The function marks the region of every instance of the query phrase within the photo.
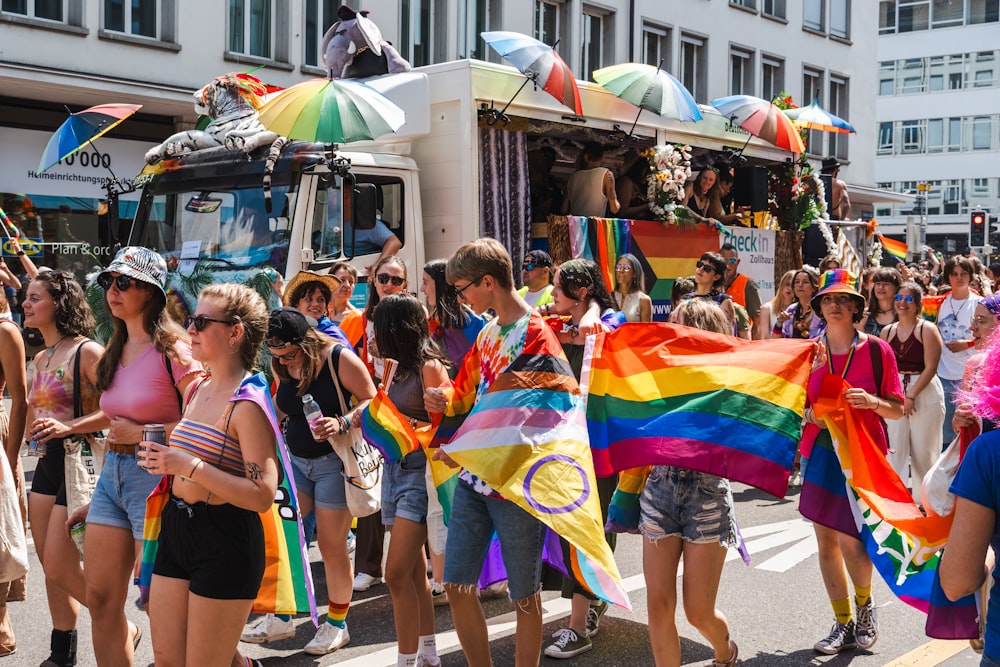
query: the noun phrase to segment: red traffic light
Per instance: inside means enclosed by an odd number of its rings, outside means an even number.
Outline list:
[[[986,216],[985,212],[973,212],[971,215],[971,223],[975,226],[985,225],[986,220]]]

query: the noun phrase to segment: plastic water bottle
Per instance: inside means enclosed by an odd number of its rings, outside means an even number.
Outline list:
[[[311,394],[306,394],[302,396],[304,414],[314,438],[318,442],[322,442],[326,440],[317,434],[317,429],[319,424],[319,420],[323,418],[323,413]]]

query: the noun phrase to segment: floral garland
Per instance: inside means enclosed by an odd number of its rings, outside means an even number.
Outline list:
[[[820,179],[813,174],[812,167],[804,157],[797,161],[787,160],[781,165],[770,169],[770,204],[771,213],[779,222],[779,228],[786,230],[805,230],[814,222],[825,219],[827,215],[824,187]]]
[[[684,199],[685,185],[691,176],[691,154],[689,146],[668,144],[654,146],[643,151],[642,155],[649,163],[652,177],[647,180],[647,196],[649,209],[657,220],[671,224],[692,220],[691,211],[679,203]]]

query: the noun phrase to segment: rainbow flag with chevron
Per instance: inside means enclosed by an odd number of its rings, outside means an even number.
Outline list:
[[[619,330],[588,337],[582,381],[587,394],[587,419],[595,469],[600,476],[647,465],[673,465],[710,473],[751,485],[779,497],[784,496],[798,443],[813,352],[813,342],[788,340],[749,341],[672,324],[625,324]],[[620,492],[635,495],[641,491],[640,480],[623,476],[631,488],[618,487]]]
[[[278,458],[282,473],[274,502],[269,510],[260,514],[265,540],[265,571],[252,611],[258,613],[295,614],[309,612],[315,625],[318,620],[312,576],[300,518],[291,460],[278,423],[265,376],[260,372],[244,380],[229,402],[249,401],[258,406],[266,416],[274,434]],[[165,476],[147,499],[143,538],[140,583],[140,595],[144,603],[148,601],[150,584],[157,551],[162,513],[170,499],[171,477]]]

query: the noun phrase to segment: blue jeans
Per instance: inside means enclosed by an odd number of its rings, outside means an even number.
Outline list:
[[[91,524],[110,526],[130,530],[134,539],[142,541],[146,506],[146,499],[160,481],[161,476],[150,474],[137,465],[136,455],[107,451],[104,458],[104,463],[97,482],[86,521]]]
[[[980,667],[1000,667],[1000,661],[996,660],[989,656],[984,653],[981,660]]]
[[[956,434],[952,428],[952,422],[956,409],[957,394],[961,387],[961,380],[951,380],[940,378],[944,392],[945,408],[945,418],[942,430],[942,443],[941,450],[947,447],[952,441]]]
[[[540,590],[541,562],[542,550],[546,528],[541,522],[511,501],[487,496],[476,492],[470,484],[460,479],[455,490],[447,538],[444,577],[445,584],[473,587],[478,587],[478,582],[494,532],[498,535],[504,566],[507,572],[510,598],[515,602],[529,598]]]

